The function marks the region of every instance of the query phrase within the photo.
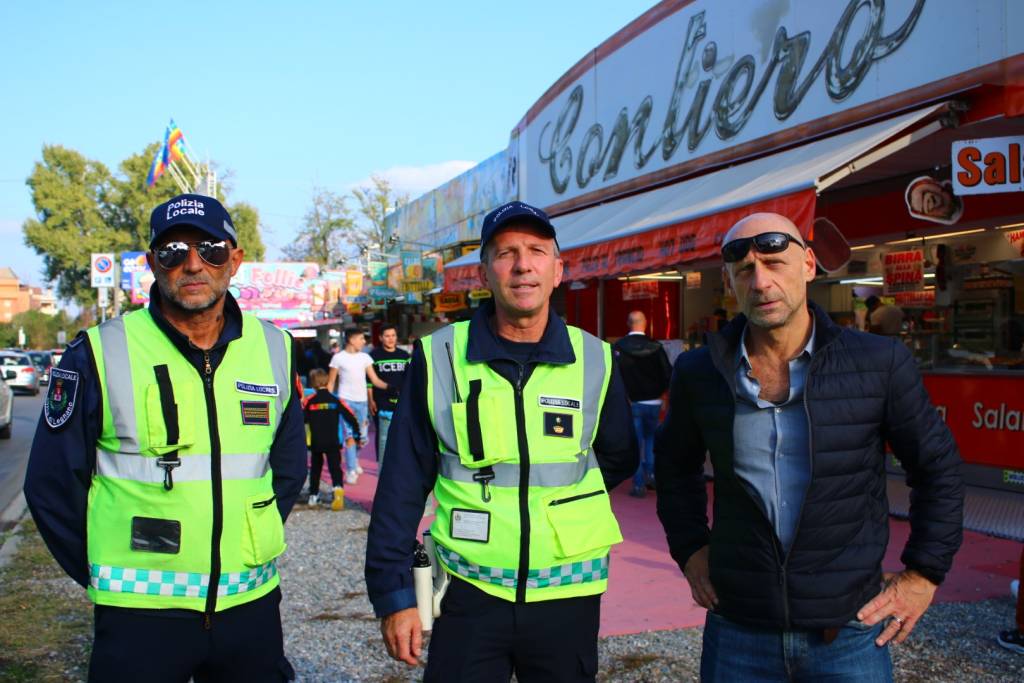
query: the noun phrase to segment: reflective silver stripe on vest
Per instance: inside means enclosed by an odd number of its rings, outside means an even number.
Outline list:
[[[140,453],[135,410],[135,397],[131,373],[130,359],[124,321],[122,317],[116,317],[98,326],[101,343],[107,392],[107,400],[110,410],[113,427],[119,440],[122,451],[132,453]]]
[[[584,358],[583,363],[584,389],[582,405],[583,411],[583,425],[580,444],[581,452],[588,452],[596,428],[598,417],[598,411],[602,403],[600,399],[606,373],[604,343],[597,338],[581,331]]]
[[[292,391],[291,378],[289,374],[289,368],[288,347],[286,335],[271,322],[259,320],[263,330],[270,358],[274,380],[279,389],[275,404],[277,419],[274,424],[280,425],[284,410],[284,406]]]
[[[590,469],[599,467],[596,457],[592,451],[574,462],[558,463],[530,463],[529,486],[556,487],[569,486],[580,482]],[[456,455],[442,453],[440,457],[439,470],[440,475],[450,480],[470,484],[479,484],[472,476],[479,470],[465,467]],[[519,485],[520,464],[498,463],[491,466],[496,477],[490,482],[490,486],[515,487]]]
[[[455,328],[450,324],[431,334],[431,363],[433,390],[433,401],[435,416],[439,415],[441,406],[448,406],[455,402],[455,379],[445,344],[450,346],[453,360],[457,352],[454,347]],[[441,446],[442,462],[446,459],[443,454],[457,454],[457,441],[453,421],[449,419],[433,419],[434,427]]]
[[[97,475],[146,483],[164,483],[165,470],[157,465],[157,458],[128,453],[114,453],[97,448]],[[269,454],[224,454],[220,455],[221,465],[221,475],[224,480],[237,480],[258,479],[265,475],[269,468]],[[181,464],[173,470],[174,482],[193,481],[209,481],[211,477],[212,455],[185,455],[180,458]]]

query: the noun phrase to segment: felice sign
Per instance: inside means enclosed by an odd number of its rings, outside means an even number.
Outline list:
[[[958,195],[1024,191],[1024,172],[1022,172],[1022,146],[1024,146],[1024,136],[1003,137],[957,141],[952,144],[952,178],[954,192]]]

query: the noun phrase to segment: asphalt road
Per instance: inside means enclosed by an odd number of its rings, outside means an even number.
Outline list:
[[[37,397],[17,393],[14,400],[12,438],[8,440],[0,440],[0,513],[6,508],[22,489],[30,449],[42,407],[42,400],[45,395],[45,387]]]

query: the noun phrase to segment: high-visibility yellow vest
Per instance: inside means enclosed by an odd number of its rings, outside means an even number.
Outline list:
[[[576,361],[568,365],[538,363],[526,382],[511,383],[484,363],[467,362],[468,321],[448,326],[421,340],[427,366],[427,394],[429,413],[438,438],[439,472],[435,487],[438,514],[430,530],[443,568],[488,593],[510,601],[530,602],[603,593],[607,585],[610,546],[623,541],[592,446],[611,373],[610,345],[574,327],[567,327]]]
[[[283,525],[273,492],[269,453],[291,391],[291,340],[283,331],[250,315],[242,315],[242,337],[229,343],[217,370],[200,371],[178,350],[145,309],[89,329],[88,338],[102,394],[102,431],[96,445],[96,465],[88,497],[87,551],[91,574],[90,597],[96,604],[141,608],[181,608],[209,612],[222,610],[262,597],[280,583],[274,560],[285,548]]]

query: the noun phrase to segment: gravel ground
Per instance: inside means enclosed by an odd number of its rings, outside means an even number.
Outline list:
[[[282,606],[287,655],[302,683],[365,681],[417,681],[422,677],[422,669],[412,669],[387,658],[363,583],[363,561],[369,516],[354,506],[335,514],[327,508],[311,509],[299,504],[288,520],[288,549],[280,562],[285,597]],[[973,603],[938,604],[931,608],[906,644],[892,648],[897,681],[906,683],[1024,682],[1024,656],[1006,652],[995,643],[996,632],[1013,624],[1013,602],[1008,597]],[[677,683],[697,679],[702,629],[694,628],[605,638],[600,641],[600,681]]]

